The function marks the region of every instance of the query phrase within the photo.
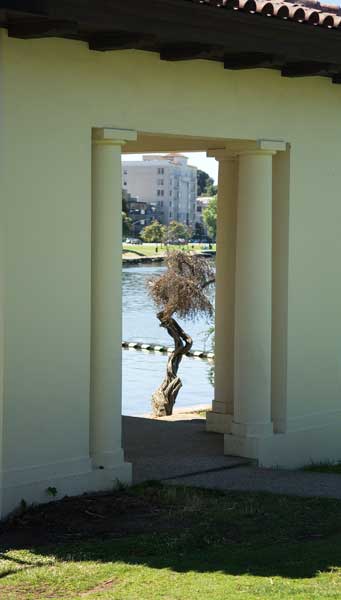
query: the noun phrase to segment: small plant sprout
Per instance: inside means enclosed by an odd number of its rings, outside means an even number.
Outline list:
[[[116,478],[114,482],[113,489],[114,491],[119,492],[123,492],[127,490],[128,486],[128,485],[120,480],[121,479]]]
[[[58,493],[58,491],[56,487],[51,487],[51,486],[47,488],[46,493],[51,497],[56,497]]]

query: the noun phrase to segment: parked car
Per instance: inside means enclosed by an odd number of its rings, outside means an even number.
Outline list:
[[[136,238],[127,238],[126,241],[127,244],[138,245],[142,245],[143,243],[140,239]]]
[[[172,245],[182,245],[187,244],[187,241],[185,239],[180,238],[176,239],[167,240],[165,243],[165,244]]]

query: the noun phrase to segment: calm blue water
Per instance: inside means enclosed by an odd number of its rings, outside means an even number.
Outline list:
[[[123,267],[123,340],[128,341],[138,341],[171,345],[171,340],[165,330],[159,326],[155,309],[147,293],[147,283],[150,278],[163,272],[164,267],[156,266]],[[123,350],[123,415],[136,415],[150,412],[150,403],[152,394],[162,381],[165,371],[167,359],[167,355],[133,350]],[[209,380],[209,372],[212,366],[210,362],[199,359],[184,357],[180,367],[179,374],[183,383],[183,387],[179,394],[176,407],[193,406],[199,404],[207,404],[212,401],[213,390]],[[211,349],[210,341],[206,339],[208,330],[211,324],[208,320],[203,319],[194,323],[179,321],[182,326],[193,338],[193,348],[201,349],[206,348]]]

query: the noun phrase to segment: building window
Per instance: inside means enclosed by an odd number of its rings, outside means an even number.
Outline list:
[[[164,168],[158,168],[158,175],[164,175]]]
[[[127,182],[125,180],[124,182],[124,186],[127,186]]]
[[[172,190],[170,190],[170,196],[172,196]]]
[[[124,175],[127,175],[128,174],[127,170],[124,170],[123,174],[124,172]]]
[[[162,186],[164,185],[164,179],[158,179],[157,181],[157,185]]]

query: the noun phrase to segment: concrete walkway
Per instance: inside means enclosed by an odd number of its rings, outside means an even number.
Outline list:
[[[223,455],[223,437],[219,434],[205,432],[205,419],[193,414],[176,414],[173,416],[160,419],[153,419],[149,417],[123,417],[123,444],[126,459],[133,464],[133,479],[134,483],[153,479],[162,480],[210,471],[220,470],[250,463],[244,459],[233,457],[227,457]]]
[[[126,460],[133,463],[133,479],[135,483],[153,479],[167,481],[167,483],[201,487],[212,489],[242,491],[261,491],[291,495],[328,497],[341,499],[341,475],[314,473],[299,471],[275,470],[259,468],[250,461],[240,458],[223,456],[223,435],[214,433],[206,433],[205,428],[205,419],[195,414],[186,414],[176,413],[173,417],[154,419],[147,417],[123,417],[123,437]]]
[[[341,475],[333,474],[310,472],[263,469],[252,466],[245,466],[229,471],[222,471],[214,473],[201,474],[184,478],[172,478],[168,483],[230,491],[253,491],[266,492],[289,495],[294,495],[310,497],[325,497],[341,499]]]

